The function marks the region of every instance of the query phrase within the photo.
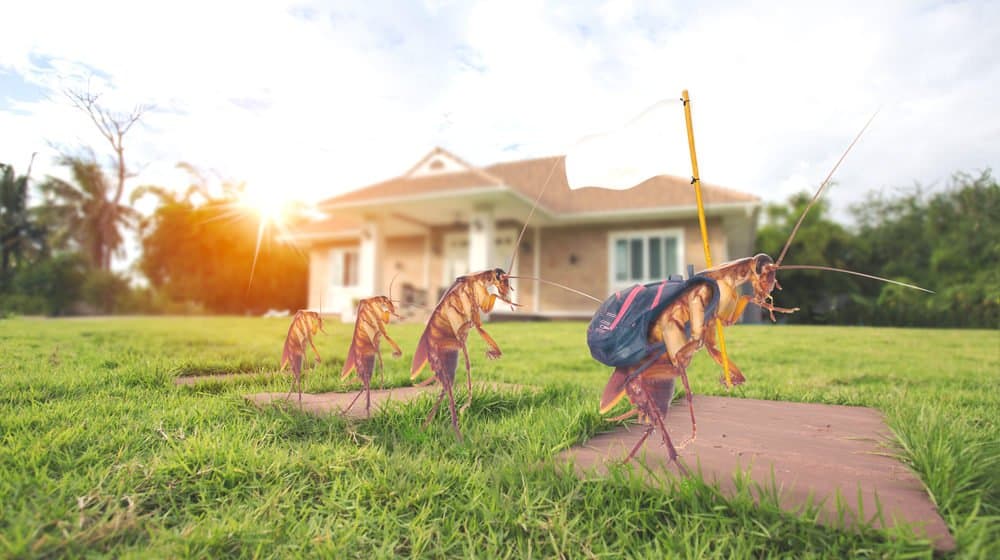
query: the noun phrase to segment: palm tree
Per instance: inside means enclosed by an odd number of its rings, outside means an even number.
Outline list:
[[[59,162],[70,168],[74,184],[50,176],[40,187],[47,200],[43,208],[46,217],[56,228],[54,242],[60,245],[72,240],[88,258],[92,265],[104,270],[110,270],[112,256],[121,254],[123,242],[122,228],[134,226],[141,215],[133,209],[117,201],[105,173],[93,157],[63,156]]]
[[[30,162],[27,174],[17,177],[12,166],[0,163],[0,246],[2,254],[2,268],[0,268],[0,280],[6,280],[16,267],[23,266],[31,258],[44,254],[46,250],[46,232],[44,227],[38,222],[27,204],[28,186],[31,167]],[[36,155],[32,153],[32,163]]]

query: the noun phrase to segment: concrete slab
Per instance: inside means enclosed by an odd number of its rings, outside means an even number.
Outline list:
[[[287,376],[291,374],[274,371],[275,372],[251,373],[234,373],[214,374],[183,376],[179,376],[174,379],[174,384],[180,386],[193,386],[202,383],[218,381],[223,382],[242,379],[249,379],[262,376],[266,378],[278,376]]]
[[[695,410],[699,437],[680,452],[680,461],[692,472],[700,471],[705,482],[717,481],[724,493],[731,495],[737,490],[733,476],[738,470],[748,471],[752,481],[768,488],[774,482],[779,491],[780,507],[792,512],[800,511],[812,496],[814,505],[820,502],[822,524],[848,529],[859,521],[858,498],[860,491],[865,521],[878,528],[909,524],[915,532],[933,541],[936,550],[954,551],[955,542],[918,477],[905,465],[895,458],[885,444],[894,440],[879,411],[870,408],[705,396],[695,396]],[[610,463],[620,464],[639,439],[645,427],[634,425],[596,436],[585,444],[560,453],[559,459],[572,462],[580,475],[605,474]],[[655,472],[679,473],[676,465],[671,465],[659,434],[653,433],[635,457]],[[675,444],[688,438],[691,428],[685,400],[673,404],[666,423]],[[842,520],[837,513],[837,493],[847,511]],[[871,519],[877,511],[875,494],[882,508],[882,519]]]
[[[358,394],[359,389],[348,392],[332,392],[316,394],[302,393],[302,411],[321,416],[342,412]],[[423,387],[413,386],[371,391],[371,411],[373,415],[388,402],[408,402],[425,394],[436,395],[441,391],[440,385],[435,384]],[[275,404],[288,404],[298,407],[298,393],[294,393],[289,397],[287,392],[248,394],[246,398],[259,407]],[[497,391],[514,391],[537,390],[536,388],[522,385],[491,382],[474,382],[473,399],[477,388],[487,388]],[[346,415],[351,418],[361,419],[365,418],[364,403],[365,396],[362,395]],[[464,399],[464,396],[455,395],[457,399]],[[459,405],[465,400],[460,400]]]

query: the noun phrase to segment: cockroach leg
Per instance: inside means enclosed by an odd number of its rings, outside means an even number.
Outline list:
[[[646,429],[643,434],[623,462],[628,463],[633,457],[648,437],[655,429],[653,425],[649,425]]]
[[[471,363],[466,344],[462,344],[462,349],[464,357],[467,375],[467,401],[459,410],[460,415],[471,406],[472,398],[471,366]]]
[[[637,408],[633,408],[627,412],[615,417],[609,419],[606,421],[614,423],[623,421],[631,418],[639,414],[639,410]]]
[[[424,422],[422,426],[423,429],[426,429],[435,416],[438,409],[445,395],[443,390],[438,396],[438,398],[432,408]]]
[[[686,394],[686,399],[688,403],[692,427],[692,432],[691,436],[679,445],[677,449],[682,449],[695,440],[697,436],[697,431],[693,403],[693,394],[690,387],[686,371],[682,370],[681,376]]]

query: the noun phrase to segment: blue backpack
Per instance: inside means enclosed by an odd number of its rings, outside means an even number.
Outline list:
[[[712,298],[705,311],[706,322],[713,317],[717,309],[719,298],[719,289],[715,280],[704,276],[693,276],[685,281],[678,275],[672,275],[669,280],[634,286],[627,290],[613,294],[601,304],[588,326],[587,341],[592,357],[603,364],[614,367],[635,365],[648,356],[644,369],[667,350],[664,343],[647,343],[650,325],[668,306],[693,287],[707,285],[712,288]]]

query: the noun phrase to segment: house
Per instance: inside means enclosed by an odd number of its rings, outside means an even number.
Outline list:
[[[393,295],[431,307],[460,274],[498,267],[507,270],[523,225],[528,222],[514,265],[517,275],[539,277],[603,298],[620,288],[685,272],[689,263],[700,271],[705,265],[694,191],[689,178],[658,176],[624,192],[590,187],[571,191],[566,181],[562,156],[499,163],[477,168],[444,149],[436,148],[401,176],[324,200],[318,207],[328,218],[299,228],[293,237],[308,248],[310,266],[308,307],[350,318],[359,298],[386,293],[394,277]],[[761,203],[754,195],[703,183],[703,195],[713,261],[717,263],[751,255]],[[595,302],[536,280],[512,280],[520,316],[559,318],[591,317]],[[509,307],[498,305],[494,313],[511,313]],[[542,193],[533,216],[531,206]]]

